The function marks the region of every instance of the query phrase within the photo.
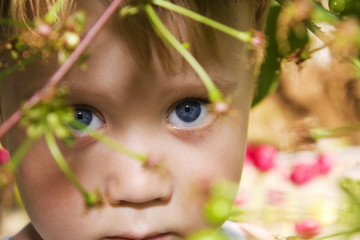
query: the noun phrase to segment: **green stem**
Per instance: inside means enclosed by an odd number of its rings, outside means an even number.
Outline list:
[[[360,59],[356,58],[353,58],[352,60],[354,65],[355,65],[356,71],[357,71],[357,75],[360,79]]]
[[[98,132],[95,132],[95,134],[92,130],[90,133],[90,137],[91,136],[99,141],[113,149],[118,151],[128,156],[138,160],[142,163],[146,163],[148,159],[148,158],[146,155],[140,154],[129,149],[122,145],[118,142],[105,135]]]
[[[76,129],[80,130],[84,132],[90,136],[108,146],[113,149],[122,153],[128,156],[138,160],[143,163],[147,162],[148,158],[146,155],[138,153],[127,148],[118,142],[107,136],[96,130],[91,129],[80,121],[75,120],[75,121],[71,123],[71,126]]]
[[[192,11],[178,5],[174,4],[169,1],[161,0],[152,0],[153,4],[177,13],[181,14],[194,20],[202,23],[220,31],[223,32],[240,40],[247,43],[250,43],[252,39],[251,33],[249,32],[243,32],[227,26],[211,19]]]
[[[329,138],[345,136],[345,135],[355,131],[359,131],[360,129],[360,123],[356,123],[352,124],[336,128],[315,128],[310,130],[310,134],[313,139],[317,140],[323,138]]]
[[[62,171],[65,175],[79,192],[83,195],[86,196],[88,193],[76,177],[70,168],[57,145],[56,141],[53,134],[51,132],[47,131],[45,133],[45,138],[49,149],[57,164]]]
[[[52,24],[54,24],[57,18],[57,15],[59,11],[64,4],[67,0],[57,0],[54,4],[46,14],[44,17],[44,19],[47,23]]]
[[[30,148],[32,147],[37,138],[33,138],[27,137],[26,139],[17,150],[11,157],[9,164],[7,166],[7,170],[11,171],[15,171],[21,162],[21,161]]]
[[[34,28],[35,26],[35,24],[31,22],[29,22],[17,21],[4,18],[0,18],[0,24],[2,25],[6,25],[22,27],[27,27]]]
[[[325,44],[327,44],[329,41],[329,39],[323,31],[321,31],[321,28],[316,25],[316,24],[309,20],[304,20],[303,23],[309,31],[310,31]],[[287,4],[292,2],[288,0],[275,0],[277,3],[283,7]]]
[[[22,60],[14,65],[8,68],[3,71],[0,72],[0,80],[6,77],[19,69],[19,68],[23,67],[39,58],[40,58],[41,54],[35,54],[26,59]]]
[[[214,84],[209,76],[206,72],[198,62],[191,54],[170,32],[162,22],[155,12],[151,5],[152,4],[145,4],[144,8],[155,31],[161,39],[169,44],[177,51],[181,54],[198,75],[203,82],[208,92],[210,102],[215,103],[223,100],[223,97],[221,93]]]

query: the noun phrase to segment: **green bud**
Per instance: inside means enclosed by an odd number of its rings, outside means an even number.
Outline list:
[[[11,57],[14,61],[15,60],[18,59],[19,55],[17,51],[13,50],[10,51]]]
[[[59,118],[57,114],[53,113],[49,113],[46,117],[46,121],[48,125],[52,128],[56,128],[61,126],[61,123]]]
[[[99,194],[96,192],[87,192],[83,194],[84,196],[85,202],[87,207],[93,207],[99,204],[100,203]]]
[[[61,125],[55,128],[53,128],[55,134],[58,138],[62,139],[66,138],[70,136],[70,130],[67,128]]]
[[[182,43],[183,47],[187,50],[191,49],[190,48],[190,43],[189,42],[186,42]]]
[[[34,139],[38,137],[43,134],[44,130],[44,127],[41,125],[31,125],[27,127],[26,132],[28,136],[29,137]]]
[[[138,13],[139,12],[139,8],[138,7],[130,6],[124,6],[126,7],[122,7],[119,12],[119,17],[121,18],[125,18],[125,17],[134,15]]]
[[[206,203],[204,209],[204,216],[207,221],[211,223],[218,224],[223,222],[230,216],[232,207],[232,202],[227,199],[223,197],[211,197]]]
[[[329,0],[328,5],[329,5],[329,9],[334,12],[337,13],[341,13],[345,8],[346,0]]]
[[[75,13],[74,14],[71,19],[72,22],[74,26],[76,32],[81,32],[85,30],[86,20],[86,15],[84,11],[79,11]]]
[[[16,42],[14,46],[14,49],[21,52],[29,48],[26,44],[19,40],[19,41]]]
[[[43,117],[45,114],[44,108],[40,107],[35,107],[31,109],[26,112],[26,118],[28,118],[32,120],[37,120],[43,118]]]
[[[62,112],[61,115],[61,120],[65,123],[67,124],[73,121],[74,121],[74,113],[73,109],[67,109],[67,110]]]
[[[64,38],[64,42],[67,49],[70,50],[74,49],[80,42],[80,37],[77,33],[71,32],[69,32],[69,31],[65,33],[63,37]]]
[[[70,55],[68,51],[64,49],[63,49],[59,51],[58,54],[58,61],[61,65],[62,64],[66,61],[69,56]]]

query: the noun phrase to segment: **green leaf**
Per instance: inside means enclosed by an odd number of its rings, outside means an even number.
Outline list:
[[[311,19],[316,22],[320,22],[335,23],[339,22],[340,20],[339,16],[333,13],[328,11],[329,10],[324,9],[320,3],[316,3],[316,6],[312,15]]]
[[[266,53],[265,60],[261,67],[256,91],[252,103],[252,107],[256,106],[259,103],[269,94],[277,88],[280,68],[280,61],[282,57],[279,51],[278,45],[276,39],[276,29],[278,16],[282,8],[278,5],[272,5],[269,11],[265,33],[268,39],[268,44],[266,48]]]
[[[360,1],[358,0],[346,0],[345,7],[345,9],[341,12],[340,16],[344,18],[351,16],[352,17],[356,17],[360,22]]]

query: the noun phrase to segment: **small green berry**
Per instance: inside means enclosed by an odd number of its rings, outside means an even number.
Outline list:
[[[330,10],[336,13],[341,13],[345,8],[346,0],[329,0],[329,6]]]
[[[18,59],[19,55],[17,51],[13,50],[11,50],[10,55],[11,53],[11,58],[14,60]]]
[[[213,197],[209,199],[205,205],[204,213],[206,220],[210,222],[215,224],[223,222],[228,218],[231,212],[232,204],[227,198],[221,197]]]
[[[64,34],[64,40],[66,48],[70,50],[74,49],[80,42],[80,36],[77,34],[73,32],[71,32],[69,31]]]

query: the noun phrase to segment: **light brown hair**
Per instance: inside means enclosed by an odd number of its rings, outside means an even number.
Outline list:
[[[233,27],[243,31],[254,29],[261,30],[264,26],[266,13],[269,6],[270,0],[173,0],[172,2]],[[121,33],[126,39],[133,54],[139,65],[147,67],[151,60],[151,48],[154,47],[156,53],[161,56],[161,65],[171,72],[173,64],[172,52],[170,48],[163,43],[156,35],[152,29],[145,13],[141,12],[135,15],[127,17],[119,21],[119,26]],[[217,44],[213,29],[209,27],[181,15],[165,9],[155,8],[162,21],[169,24],[171,31],[182,41],[186,41],[190,43],[190,50],[196,58],[203,51],[211,51],[216,59],[218,56]],[[26,23],[33,21],[36,17],[40,17],[47,12],[56,0],[0,0],[1,17]],[[21,32],[20,28],[8,25],[1,25],[0,41],[5,42]],[[242,26],[237,9],[244,7],[253,13],[253,17],[251,26]],[[76,3],[76,0],[67,0],[59,12],[58,20],[60,21],[70,15]],[[185,25],[187,30],[186,37],[179,29],[180,24]],[[137,1],[131,0],[126,0],[123,5],[127,5]],[[110,0],[101,0],[104,4],[108,4]]]

